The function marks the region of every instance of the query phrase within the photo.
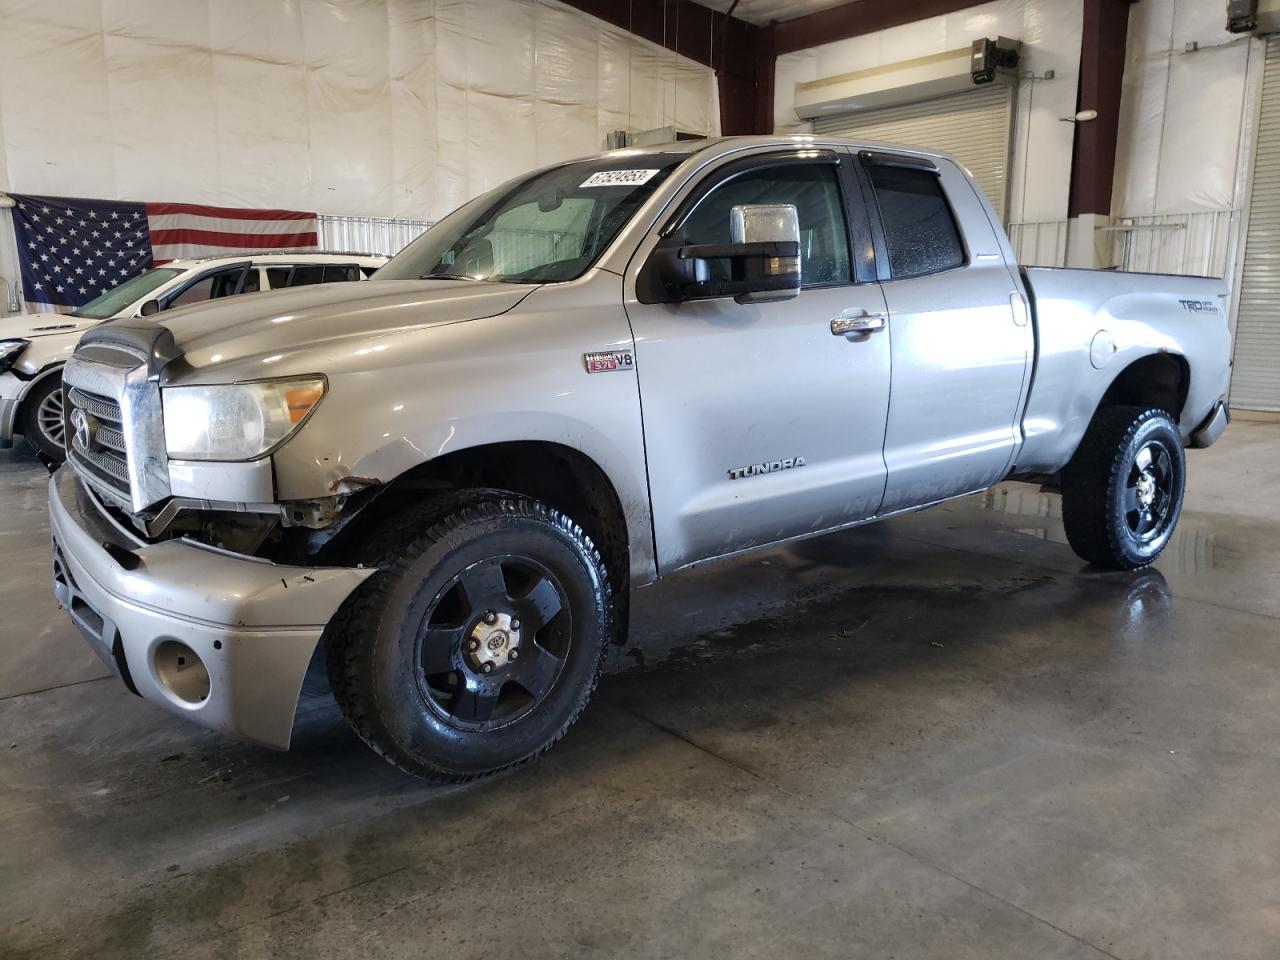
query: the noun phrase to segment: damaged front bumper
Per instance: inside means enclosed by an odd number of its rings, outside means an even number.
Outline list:
[[[327,622],[346,598],[374,571],[368,569],[283,566],[183,539],[149,543],[138,539],[111,519],[65,466],[50,477],[50,512],[55,596],[93,649],[134,693],[200,725],[281,749],[289,747],[296,706],[304,675]]]

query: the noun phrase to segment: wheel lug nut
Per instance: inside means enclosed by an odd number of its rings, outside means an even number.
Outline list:
[[[485,623],[492,624],[496,622],[497,616],[494,611],[490,610],[485,613],[484,617]]]
[[[469,641],[467,645],[467,649],[472,652],[478,650],[479,646],[478,641],[474,640]]]
[[[508,660],[514,660],[518,658],[519,654],[518,649],[512,649],[508,655]]]
[[[493,668],[493,664],[490,662],[486,662],[482,667],[482,671],[487,674],[491,672]]]
[[[520,629],[520,620],[513,618],[511,621],[511,627],[514,631]]]

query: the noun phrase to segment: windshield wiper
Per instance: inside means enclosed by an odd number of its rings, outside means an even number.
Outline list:
[[[428,272],[419,277],[423,280],[461,280],[476,281],[480,279],[475,277],[444,272]]]

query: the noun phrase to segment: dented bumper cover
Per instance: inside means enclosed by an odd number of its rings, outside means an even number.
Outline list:
[[[361,568],[320,568],[279,565],[185,540],[146,543],[109,519],[69,469],[61,468],[50,479],[50,511],[55,595],[92,648],[134,693],[197,724],[285,750],[289,745],[301,683],[325,625],[352,591],[374,571]]]

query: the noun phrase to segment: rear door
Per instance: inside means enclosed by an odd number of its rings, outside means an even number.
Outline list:
[[[781,203],[797,206],[801,238],[802,289],[796,298],[778,302],[738,304],[732,297],[676,303],[643,303],[632,293],[625,304],[634,333],[658,560],[662,569],[834,527],[875,514],[886,478],[881,450],[889,392],[889,343],[884,329],[856,336],[833,335],[832,322],[870,316],[883,323],[884,303],[874,272],[869,235],[851,154],[810,151],[759,155],[722,164],[694,185],[659,232],[683,231],[685,244],[728,243],[731,208],[735,205]],[[632,261],[630,289],[658,238],[653,234]],[[857,200],[845,209],[850,190]]]
[[[882,287],[888,310],[893,363],[892,390],[884,448],[887,480],[881,514],[918,506],[987,487],[1005,477],[1021,438],[1019,412],[1035,345],[1026,310],[985,205],[956,164],[902,155],[862,152],[862,171],[872,196],[871,209]]]

